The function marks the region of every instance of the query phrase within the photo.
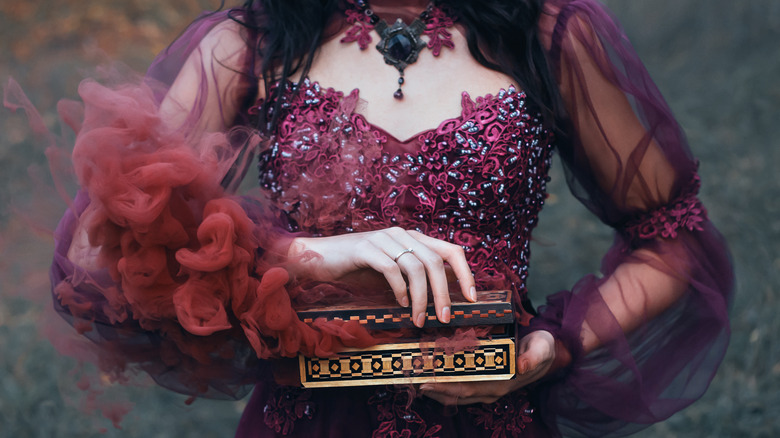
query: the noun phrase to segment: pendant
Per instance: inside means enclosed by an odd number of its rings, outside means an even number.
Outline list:
[[[375,25],[375,29],[380,36],[380,40],[376,47],[379,52],[382,53],[386,64],[391,65],[399,71],[399,87],[393,96],[397,99],[403,99],[403,94],[401,87],[404,81],[403,77],[405,68],[416,61],[421,50],[426,47],[426,43],[419,38],[427,27],[421,20],[416,19],[408,26],[399,18],[391,27],[383,20],[378,21]]]

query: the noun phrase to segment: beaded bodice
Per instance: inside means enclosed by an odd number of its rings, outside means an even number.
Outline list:
[[[272,146],[260,156],[260,184],[289,219],[291,230],[321,235],[366,231],[396,226],[411,229],[461,245],[477,278],[478,287],[513,287],[524,296],[531,233],[546,196],[545,187],[552,154],[551,136],[543,126],[539,116],[526,105],[524,93],[512,88],[472,100],[468,93],[463,94],[461,115],[404,141],[399,140],[365,119],[356,109],[360,102],[358,89],[348,94],[325,88],[307,78],[298,85],[287,84],[282,97],[283,114]]]

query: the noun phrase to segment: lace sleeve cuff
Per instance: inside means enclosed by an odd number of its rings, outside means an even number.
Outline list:
[[[707,219],[707,212],[697,196],[701,184],[697,174],[680,195],[668,203],[655,209],[636,216],[628,221],[621,231],[631,241],[635,243],[646,240],[651,240],[657,238],[676,238],[679,231],[685,230],[690,231],[703,231],[702,225]]]

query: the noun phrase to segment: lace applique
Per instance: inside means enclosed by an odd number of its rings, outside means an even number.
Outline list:
[[[425,17],[426,28],[423,32],[429,39],[427,46],[431,51],[434,56],[438,57],[443,47],[453,49],[454,45],[451,33],[446,29],[453,25],[455,20],[446,12],[437,6],[431,6]],[[371,32],[374,28],[369,16],[359,10],[351,3],[351,7],[345,10],[346,21],[351,27],[347,30],[346,34],[339,42],[346,43],[357,42],[360,49],[365,50],[372,41]]]
[[[372,434],[372,438],[434,438],[442,429],[441,425],[428,425],[419,413],[411,408],[410,392],[403,388],[383,387],[377,389],[369,399],[368,404],[377,407],[379,426]]]
[[[497,438],[520,437],[527,425],[533,421],[531,416],[534,412],[527,400],[525,400],[526,392],[516,392],[503,397],[494,403],[488,404],[480,404],[468,408],[467,411],[474,416],[474,420],[477,425],[481,425],[485,430],[493,432],[490,438]]]
[[[315,412],[315,403],[310,400],[311,396],[311,391],[296,387],[280,386],[274,390],[267,401],[263,411],[264,415],[264,423],[276,432],[283,435],[287,435],[293,432],[296,421],[303,418],[312,419]]]
[[[426,30],[422,33],[429,37],[428,47],[432,52],[433,56],[438,56],[441,52],[442,47],[446,47],[451,49],[455,48],[451,33],[446,29],[454,25],[454,21],[452,17],[441,9],[433,6],[426,21]]]
[[[346,34],[339,42],[344,43],[357,42],[361,50],[365,50],[371,42],[372,38],[370,34],[374,27],[369,21],[368,16],[355,9],[347,9],[345,12],[347,23],[351,25]]]
[[[707,213],[705,208],[697,197],[701,182],[699,176],[695,175],[692,182],[688,186],[687,190],[671,202],[652,211],[635,220],[629,222],[623,231],[633,239],[648,240],[658,237],[667,238],[676,238],[679,230],[695,231],[694,230],[702,231],[701,223],[707,219]]]
[[[315,82],[306,79],[295,87],[290,84],[281,97],[284,114],[281,118],[275,144],[259,156],[260,184],[279,208],[287,214],[292,232],[304,231],[314,236],[401,226],[461,245],[473,270],[478,273],[478,287],[513,287],[524,297],[530,250],[530,237],[546,197],[546,184],[552,156],[552,136],[544,127],[538,114],[526,106],[524,93],[513,88],[473,100],[464,92],[460,117],[443,121],[437,128],[428,130],[405,142],[391,141],[387,134],[354,111],[360,96],[356,90],[349,94],[322,88]]]

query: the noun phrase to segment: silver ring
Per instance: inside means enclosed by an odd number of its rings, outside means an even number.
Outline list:
[[[396,256],[393,259],[394,262],[397,262],[398,259],[405,254],[410,253],[414,253],[414,250],[411,248],[407,248],[402,251]]]

